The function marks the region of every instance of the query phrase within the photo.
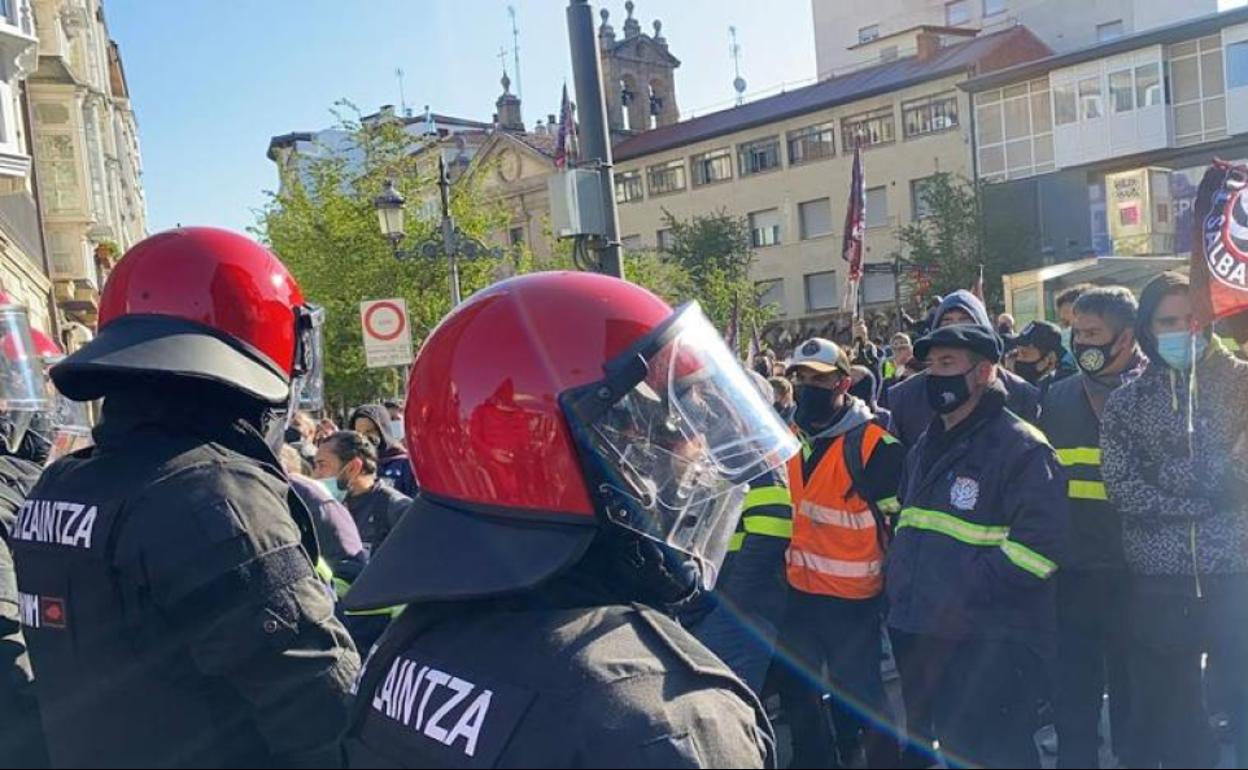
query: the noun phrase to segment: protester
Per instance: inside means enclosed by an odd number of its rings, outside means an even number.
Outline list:
[[[773,391],[773,406],[785,424],[792,424],[793,416],[796,410],[796,405],[793,386],[792,382],[786,377],[771,377],[769,381]]]
[[[1080,283],[1065,289],[1056,295],[1054,302],[1058,315],[1058,324],[1061,328],[1062,342],[1065,352],[1063,364],[1069,367],[1076,367],[1072,356],[1073,344],[1073,331],[1074,309],[1077,301],[1084,293],[1096,287],[1092,284],[1088,283]]]
[[[893,386],[888,398],[888,407],[891,412],[888,431],[907,446],[914,446],[931,423],[935,413],[928,402],[926,393],[928,377],[926,373],[921,373]],[[979,299],[968,291],[960,290],[949,295],[933,313],[933,329],[959,324],[976,324],[992,332],[987,312]],[[999,367],[993,367],[1007,394],[1007,409],[1026,420],[1034,420],[1038,413],[1038,390],[1017,376]]]
[[[1075,356],[1082,373],[1053,384],[1043,398],[1039,425],[1056,450],[1069,478],[1067,490],[1071,512],[1071,537],[1063,570],[1057,575],[1059,640],[1056,676],[1056,724],[1059,768],[1097,767],[1099,760],[1098,732],[1105,693],[1110,695],[1110,729],[1116,754],[1122,759],[1129,728],[1129,695],[1127,669],[1127,577],[1121,530],[1121,513],[1109,502],[1101,474],[1100,434],[1106,399],[1117,389],[1138,377],[1146,363],[1135,340],[1137,303],[1130,291],[1120,286],[1089,290],[1076,302],[1073,323]]]
[[[318,445],[325,439],[334,433],[338,432],[338,427],[333,421],[327,418],[323,418],[317,424],[313,439],[314,443]]]
[[[1009,350],[1009,359],[1012,371],[1037,388],[1043,397],[1044,392],[1056,382],[1077,373],[1073,363],[1064,366],[1063,361],[1067,353],[1062,341],[1062,333],[1057,325],[1044,321],[1033,321],[1018,335],[1012,340]]]
[[[999,336],[1004,340],[1008,340],[1016,334],[1016,322],[1014,317],[1007,313],[1002,313],[998,315],[996,328]]]
[[[997,371],[1003,343],[987,324],[961,324],[943,327],[916,343],[916,354],[929,363],[923,388],[936,418],[909,453],[900,485],[901,512],[886,564],[888,623],[901,681],[913,754],[929,752],[934,738],[953,764],[992,767],[1037,767],[1035,696],[1029,674],[1037,657],[1053,654],[1056,640],[1054,574],[1062,558],[1067,535],[1066,482],[1054,453],[1041,434],[1006,408],[1007,396]]]
[[[1150,363],[1139,378],[1117,390],[1106,401],[1102,433],[1103,473],[1109,498],[1123,517],[1123,546],[1131,575],[1130,604],[1132,717],[1135,728],[1128,739],[1133,767],[1212,767],[1217,757],[1202,696],[1201,661],[1206,652],[1217,664],[1233,727],[1238,767],[1248,760],[1248,734],[1245,729],[1248,676],[1244,652],[1248,647],[1248,408],[1248,363],[1231,355],[1204,330],[1196,332],[1187,276],[1166,272],[1150,282],[1142,293],[1135,334]]]
[[[297,451],[290,445],[284,445],[280,454],[281,463],[289,476],[291,487],[310,512],[325,563],[331,573],[337,591],[341,596],[360,572],[368,559],[356,524],[349,510],[330,493],[325,486],[302,472],[303,462]]]
[[[891,356],[883,363],[884,380],[880,390],[880,405],[887,409],[889,405],[889,394],[893,387],[915,375],[921,371],[921,363],[914,358],[911,337],[904,333],[896,333],[890,341]]]
[[[752,364],[751,370],[765,378],[771,377],[776,365],[776,361],[774,355],[769,351],[764,350],[754,356]]]
[[[878,405],[877,394],[879,390],[875,374],[866,366],[855,365],[851,367],[851,386],[849,394],[863,402],[872,413],[875,420],[883,426],[888,424],[890,417],[889,412]]]
[[[373,442],[359,432],[341,431],[330,436],[319,446],[315,460],[314,475],[333,498],[343,503],[350,512],[365,546],[371,551],[376,550],[407,512],[411,499],[394,488],[390,483],[379,476],[377,450]]]
[[[899,759],[897,741],[875,727],[872,720],[890,721],[881,674],[882,567],[889,529],[885,516],[896,513],[897,486],[905,449],[878,424],[868,404],[851,395],[852,370],[847,352],[830,341],[816,338],[801,344],[788,366],[796,381],[798,406],[795,419],[804,441],[803,454],[790,460],[788,472],[794,508],[793,540],[788,553],[788,578],[793,589],[784,634],[787,649],[806,670],[827,671],[827,687],[832,691],[836,744],[829,745],[823,728],[823,687],[786,679],[800,689],[783,695],[793,735],[796,767],[821,767],[834,749],[843,767],[853,764],[861,747],[870,767],[894,767]],[[869,370],[862,381],[869,383]]]
[[[687,625],[693,634],[725,663],[752,690],[761,695],[772,660],[776,639],[785,616],[789,592],[785,559],[792,533],[792,502],[783,472],[768,472],[752,481],[715,590],[709,593],[705,617]],[[748,370],[748,374],[760,398],[770,398],[771,386],[755,370]]]
[[[345,744],[349,766],[668,767],[757,767],[774,765],[774,737],[758,697],[668,615],[715,582],[749,481],[772,470],[797,450],[794,438],[752,387],[715,329],[693,305],[676,312],[642,287],[590,272],[521,275],[477,292],[438,325],[423,344],[412,367],[406,409],[409,449],[423,492],[347,596],[348,609],[365,610],[407,602],[367,662]],[[423,687],[422,704],[436,691],[428,711],[406,708]],[[430,722],[435,705],[445,719]]]
[[[21,593],[26,598],[25,631],[53,766],[212,766],[331,765],[339,759],[336,740],[360,661],[313,567],[320,553],[307,511],[294,501],[274,454],[315,344],[315,309],[305,305],[298,286],[275,256],[246,236],[208,228],[183,228],[155,235],[134,246],[113,269],[101,293],[99,334],[51,371],[58,390],[76,402],[104,399],[94,447],[62,458],[47,469],[27,499],[10,538]]]
[[[406,451],[403,447],[403,435],[395,433],[386,408],[379,404],[360,406],[353,411],[348,422],[352,430],[365,436],[375,446],[377,454],[378,475],[390,482],[394,489],[406,496],[411,497],[417,493],[418,489]]]

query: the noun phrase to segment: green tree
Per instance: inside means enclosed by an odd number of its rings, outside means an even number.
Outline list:
[[[447,260],[396,259],[388,241],[381,235],[373,202],[388,178],[408,201],[405,248],[436,232],[437,216],[419,216],[422,201],[437,200],[433,167],[438,148],[426,146],[427,139],[409,135],[399,120],[361,121],[352,104],[340,103],[339,126],[350,135],[355,153],[327,152],[288,172],[282,186],[259,212],[254,234],[274,250],[295,276],[309,301],[325,306],[327,317],[325,331],[327,397],[339,410],[401,390],[403,373],[397,368],[369,369],[365,364],[358,304],[363,300],[402,296],[407,301],[414,343],[418,344],[450,309]],[[474,187],[456,184],[450,203],[459,228],[481,240],[502,227],[507,219],[500,207],[487,205]],[[492,281],[497,265],[483,260],[460,263],[461,282],[465,297]]]
[[[1020,242],[1019,233],[1006,222],[994,221],[983,215],[983,186],[977,187],[965,178],[942,172],[929,178],[922,192],[922,201],[929,215],[897,229],[897,236],[903,247],[902,256],[924,270],[931,284],[931,292],[943,295],[955,290],[972,288],[977,278],[979,266],[983,264],[985,299],[990,307],[1003,303],[1001,275],[1027,268],[1030,250],[1026,243]]]
[[[751,270],[755,260],[748,221],[743,217],[735,217],[722,210],[710,215],[696,215],[687,220],[679,220],[669,211],[664,210],[665,226],[670,229],[670,243],[662,259],[679,269],[684,279],[679,291],[685,298],[698,300],[709,319],[722,331],[730,326],[735,310],[739,315],[738,345],[743,348],[747,345],[752,327],[760,329],[775,316],[776,307],[762,305],[760,293],[751,278]]]

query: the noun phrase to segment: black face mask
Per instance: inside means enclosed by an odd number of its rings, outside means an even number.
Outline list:
[[[1113,350],[1121,336],[1117,336],[1108,343],[1103,345],[1097,345],[1074,343],[1074,354],[1078,367],[1085,373],[1091,376],[1096,376],[1109,366],[1114,357]]]
[[[1048,372],[1039,370],[1043,359],[1041,361],[1031,362],[1026,362],[1016,361],[1014,364],[1014,372],[1028,382],[1034,385],[1038,383]]]
[[[940,376],[929,373],[926,380],[926,391],[929,404],[934,411],[942,415],[950,414],[966,404],[971,399],[971,390],[966,378],[973,369],[961,374],[955,375]]]
[[[837,393],[832,390],[811,385],[801,385],[796,388],[797,407],[793,419],[797,426],[810,435],[828,426],[837,413],[837,407],[834,402]]]

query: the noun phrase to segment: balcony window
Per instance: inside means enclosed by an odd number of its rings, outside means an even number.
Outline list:
[[[745,143],[739,146],[738,168],[742,177],[774,170],[780,168],[780,143],[778,137],[772,136],[767,138]]]
[[[792,131],[787,134],[789,165],[795,165],[834,156],[834,144],[835,122],[828,122]]]
[[[832,215],[830,198],[825,198],[799,203],[799,214],[801,238],[804,240],[829,235],[832,231]]]
[[[902,103],[902,117],[904,136],[908,139],[958,128],[958,98],[956,92],[948,92],[923,99]]]
[[[866,113],[842,119],[842,145],[847,151],[859,143],[864,148],[895,142],[895,121],[892,106]]]
[[[717,150],[693,156],[691,160],[693,175],[693,183],[695,187],[702,186],[732,179],[732,155],[730,149],[724,148]]]
[[[780,215],[778,209],[771,209],[748,214],[752,245],[757,248],[771,246],[780,244]]]
[[[643,187],[640,171],[626,171],[615,174],[616,202],[622,204],[642,200],[643,196]]]
[[[686,176],[685,163],[682,159],[666,163],[650,166],[647,170],[650,195],[661,195],[686,190]]]
[[[813,312],[838,308],[840,303],[837,290],[836,271],[825,271],[804,275],[804,282],[806,306],[808,312]]]

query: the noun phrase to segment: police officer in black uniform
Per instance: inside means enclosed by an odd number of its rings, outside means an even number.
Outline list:
[[[305,305],[297,285],[274,255],[243,236],[207,228],[186,228],[155,235],[135,246],[115,268],[102,293],[99,336],[51,370],[58,389],[72,400],[105,399],[94,445],[50,465],[21,508],[10,539],[17,570],[20,612],[36,678],[36,689],[51,760],[54,766],[334,766],[341,761],[333,739],[343,721],[359,658],[333,612],[332,595],[312,571],[318,550],[307,511],[293,494],[273,452],[315,345],[317,312]]]
[[[33,675],[21,627],[16,576],[8,540],[21,506],[42,472],[42,456],[48,437],[33,437],[31,427],[38,415],[49,408],[49,390],[45,383],[25,308],[15,303],[7,294],[0,292],[0,332],[3,374],[0,378],[0,398],[6,407],[0,414],[0,767],[46,767],[48,762],[33,685]]]
[[[405,421],[408,449],[421,490],[411,509],[376,553],[345,599],[347,609],[364,610],[408,603],[366,662],[345,743],[352,767],[553,767],[586,766],[679,767],[756,767],[774,764],[773,735],[757,696],[666,613],[711,586],[728,546],[750,481],[779,466],[798,446],[695,305],[676,312],[641,287],[594,273],[542,273],[512,279],[477,294],[443,321],[422,347],[410,376]]]

